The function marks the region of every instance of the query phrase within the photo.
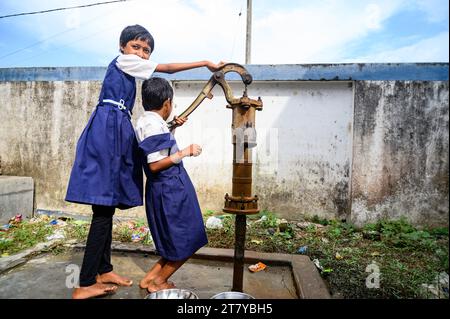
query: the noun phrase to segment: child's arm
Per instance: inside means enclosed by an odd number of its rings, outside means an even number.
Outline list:
[[[151,172],[156,173],[168,168],[174,164],[179,163],[184,157],[189,156],[199,156],[202,150],[200,146],[196,144],[191,144],[191,145],[182,150],[175,153],[158,161],[154,162],[148,164]]]
[[[158,64],[156,67],[155,72],[170,73],[170,74],[191,69],[202,67],[206,67],[212,72],[213,72],[217,71],[220,67],[224,65],[224,62],[221,62],[218,64],[213,63],[209,61],[199,61],[197,62],[182,63],[178,63]]]
[[[181,126],[189,119],[185,117],[181,117],[175,116],[174,117],[175,124],[170,128],[170,132],[174,135],[175,135],[175,131],[177,127]]]

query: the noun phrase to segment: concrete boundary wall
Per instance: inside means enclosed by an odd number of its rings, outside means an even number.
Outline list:
[[[7,223],[13,217],[20,214],[24,217],[31,217],[33,214],[33,198],[34,188],[33,179],[29,177],[5,176],[0,175],[0,223]]]
[[[249,96],[263,98],[264,110],[257,113],[258,145],[254,153],[254,193],[260,197],[260,208],[270,210],[290,219],[299,219],[303,214],[350,220],[359,225],[385,217],[396,218],[404,216],[417,225],[448,225],[448,63],[426,64],[345,64],[323,65],[248,65],[255,81],[249,87]],[[89,207],[64,203],[64,196],[78,138],[96,104],[105,67],[85,68],[22,68],[0,69],[0,106],[4,115],[0,128],[0,156],[1,170],[4,175],[29,176],[35,180],[36,207],[40,209],[73,211],[88,213]],[[231,111],[225,108],[226,102],[220,89],[214,88],[214,99],[205,101],[191,116],[186,126],[178,130],[176,137],[180,146],[196,143],[203,144],[204,153],[198,158],[184,161],[196,187],[203,210],[218,210],[222,209],[224,193],[231,191]],[[175,113],[180,113],[197,95],[212,74],[204,70],[194,70],[172,75],[158,74],[171,81],[175,91]],[[241,94],[243,88],[234,76],[229,76],[235,96]],[[131,216],[145,216],[142,207],[119,213]],[[142,111],[138,97],[133,118],[134,123]]]

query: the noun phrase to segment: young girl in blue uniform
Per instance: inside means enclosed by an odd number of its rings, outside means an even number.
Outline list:
[[[143,159],[145,173],[147,177],[145,205],[148,222],[155,246],[161,258],[148,272],[140,283],[140,288],[145,288],[150,292],[174,287],[173,283],[167,281],[169,277],[182,266],[184,262],[200,248],[208,243],[201,212],[194,187],[182,163],[182,158],[188,156],[198,156],[201,152],[201,147],[194,144],[180,151],[174,138],[174,131],[170,132],[167,126],[166,121],[172,111],[173,90],[167,81],[161,78],[152,78],[143,82],[142,89],[142,99],[145,112],[138,120],[136,126],[136,132]],[[177,126],[182,125],[186,119],[178,119]]]
[[[111,263],[112,222],[115,208],[124,209],[142,205],[143,184],[142,164],[139,159],[138,145],[131,121],[131,116],[136,94],[136,79],[149,79],[154,72],[172,73],[205,66],[211,71],[215,71],[221,66],[207,61],[180,63],[158,64],[148,59],[154,50],[154,39],[146,29],[139,25],[125,27],[120,36],[120,50],[122,54],[114,59],[108,66],[97,106],[91,116],[77,143],[76,154],[67,190],[66,201],[77,203],[92,205],[93,215],[80,274],[80,287],[74,290],[72,297],[81,299],[94,297],[114,292],[117,287],[108,284],[115,284],[123,286],[132,286],[132,281],[116,274]],[[176,121],[180,124],[181,120]]]

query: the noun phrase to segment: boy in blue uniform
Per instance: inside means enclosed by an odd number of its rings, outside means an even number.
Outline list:
[[[168,278],[182,266],[184,262],[200,248],[208,243],[200,208],[194,187],[183,165],[182,158],[189,156],[199,156],[202,148],[198,145],[193,144],[183,150],[179,150],[173,134],[169,131],[166,122],[172,111],[173,90],[168,82],[161,78],[152,78],[143,82],[142,89],[142,99],[145,112],[138,120],[136,126],[136,133],[143,159],[145,173],[147,177],[145,205],[149,226],[155,246],[161,258],[148,272],[140,283],[140,288],[145,288],[150,292],[174,287],[174,283],[168,282]],[[178,118],[176,127],[182,125],[187,119]]]
[[[72,297],[79,299],[94,297],[113,292],[117,287],[108,284],[127,286],[133,285],[131,281],[113,272],[111,261],[112,218],[116,208],[125,209],[142,205],[143,183],[142,170],[135,133],[130,119],[135,100],[136,88],[135,79],[149,79],[154,72],[172,73],[205,66],[211,71],[217,70],[220,66],[207,61],[183,63],[158,64],[148,59],[154,48],[154,39],[146,29],[139,25],[125,27],[120,36],[120,50],[122,54],[114,59],[108,67],[104,80],[98,103],[77,143],[76,154],[67,190],[66,201],[77,203],[92,205],[93,215],[80,274],[80,287],[74,290]]]

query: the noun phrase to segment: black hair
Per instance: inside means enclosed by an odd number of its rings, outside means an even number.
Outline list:
[[[173,100],[173,90],[168,81],[162,78],[157,77],[153,77],[144,81],[142,85],[142,102],[143,106],[146,111],[156,110],[160,110],[162,107],[164,102],[169,99]]]
[[[120,45],[121,47],[125,47],[129,41],[136,40],[138,40],[147,41],[150,47],[150,51],[153,52],[154,50],[154,40],[152,36],[148,30],[143,27],[139,25],[131,25],[133,26],[128,26],[122,30],[120,37]],[[122,53],[122,48],[121,51]]]

